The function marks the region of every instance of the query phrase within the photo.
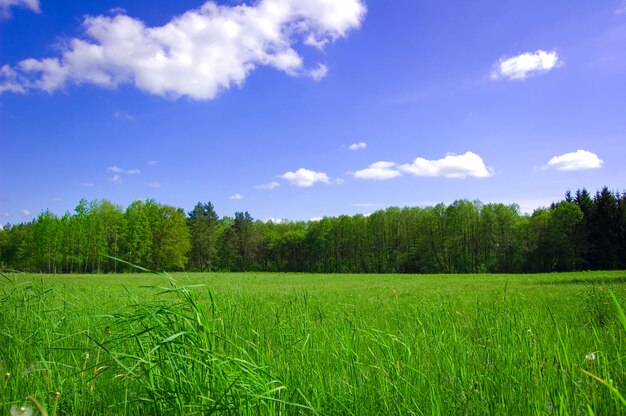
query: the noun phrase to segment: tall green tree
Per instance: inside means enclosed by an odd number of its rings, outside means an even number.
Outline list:
[[[202,271],[210,271],[216,268],[217,264],[216,258],[218,254],[218,235],[219,219],[211,202],[203,203],[198,202],[192,211],[188,213],[188,218],[187,222],[190,234],[191,241],[190,262],[192,268]]]

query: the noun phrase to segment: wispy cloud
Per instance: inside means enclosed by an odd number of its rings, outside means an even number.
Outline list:
[[[231,200],[241,200],[245,197],[244,196],[238,193],[235,194],[231,196],[230,197]]]
[[[360,143],[354,143],[348,146],[348,149],[352,151],[361,150],[366,148],[367,147],[367,143],[363,142],[358,142]]]
[[[131,121],[135,119],[134,115],[124,111],[115,111],[113,115],[116,120],[122,120]]]
[[[542,50],[538,50],[534,52],[526,52],[513,57],[504,57],[499,60],[491,74],[491,79],[497,79],[504,78],[512,80],[522,80],[527,78],[527,77],[547,72],[559,66],[562,62],[559,58],[556,51],[549,52]]]
[[[330,184],[330,179],[326,173],[322,172],[318,172],[310,170],[304,168],[300,168],[294,172],[289,171],[278,177],[286,180],[290,184],[294,186],[301,187],[310,187],[317,183],[323,183]]]
[[[268,190],[272,190],[277,188],[281,185],[278,182],[274,181],[272,182],[259,185],[256,186],[257,189]]]
[[[21,213],[24,218],[28,218],[32,216],[31,212],[29,210],[25,209],[21,211]]]
[[[324,64],[319,64],[317,67],[309,71],[309,75],[312,79],[316,81],[320,81],[322,79],[327,75],[328,71],[328,67]]]
[[[366,168],[352,173],[352,176],[359,179],[376,180],[386,180],[394,178],[403,175],[397,168],[397,164],[394,162],[382,161],[371,164]]]
[[[2,90],[18,92],[38,89],[51,93],[68,85],[92,84],[103,87],[114,88],[121,84],[132,83],[140,90],[153,94],[175,98],[185,96],[199,100],[213,99],[221,91],[243,84],[248,75],[258,66],[269,66],[292,76],[307,76],[318,80],[324,77],[329,69],[322,63],[306,68],[302,55],[293,47],[300,42],[320,49],[327,43],[347,36],[350,31],[359,28],[366,14],[366,7],[363,0],[264,0],[253,4],[221,5],[211,1],[172,19],[163,26],[149,27],[141,20],[126,15],[122,9],[112,16],[87,16],[83,22],[85,35],[68,41],[59,56],[40,59],[33,58],[25,59],[10,69],[16,71],[7,79],[4,75],[0,80]],[[20,4],[37,4],[33,1],[22,0]]]
[[[149,166],[156,166],[158,162],[155,160],[149,160],[145,163]]]
[[[117,166],[110,166],[106,168],[106,172],[109,173],[122,173],[124,170],[121,168]]]
[[[40,7],[39,0],[0,0],[0,19],[5,19],[11,17],[11,7],[21,7],[29,9],[36,13],[40,13]]]
[[[94,187],[95,185],[94,183],[90,182],[83,182],[82,181],[81,186],[86,187]]]
[[[161,183],[157,181],[153,181],[148,184],[149,187],[156,188],[161,188]]]
[[[561,155],[552,157],[545,166],[542,167],[543,169],[554,168],[559,171],[571,171],[593,169],[597,169],[602,167],[603,161],[594,153],[584,150],[578,150],[575,152],[568,153]]]
[[[118,166],[114,165],[115,166],[110,166],[106,168],[106,172],[114,174],[109,178],[112,182],[118,183],[122,183],[123,179],[122,175],[137,175],[142,172],[138,169],[124,169]]]
[[[412,163],[400,165],[399,169],[404,172],[417,176],[456,178],[463,178],[470,176],[480,178],[488,177],[493,175],[493,169],[487,167],[480,156],[472,152],[467,152],[463,155],[447,154],[444,158],[436,160],[429,160],[419,157],[415,159]]]

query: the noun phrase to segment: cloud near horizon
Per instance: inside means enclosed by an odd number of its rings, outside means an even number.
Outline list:
[[[359,179],[382,180],[386,180],[394,178],[402,175],[402,173],[396,169],[397,165],[395,162],[379,161],[371,164],[366,168],[352,173],[352,176]]]
[[[537,49],[534,53],[526,52],[510,58],[500,58],[491,74],[491,79],[496,79],[505,78],[511,80],[523,80],[530,76],[536,75],[547,72],[557,67],[562,64],[556,51],[549,52]]]
[[[258,66],[269,66],[292,76],[306,76],[318,81],[327,74],[328,68],[323,62],[307,69],[300,53],[293,48],[297,43],[322,48],[325,44],[347,36],[349,31],[359,28],[365,16],[366,8],[362,0],[262,0],[252,5],[219,5],[211,1],[172,19],[164,26],[148,27],[141,20],[128,16],[124,12],[111,16],[86,16],[83,22],[85,37],[68,39],[59,56],[40,59],[28,58],[13,66],[5,65],[0,68],[0,92],[26,93],[34,88],[51,93],[68,85],[92,84],[103,87],[114,88],[121,84],[131,83],[144,92],[174,98],[185,96],[198,100],[214,99],[220,92],[243,84],[248,75]]]
[[[418,157],[412,163],[400,165],[399,169],[404,172],[409,173],[415,176],[458,178],[462,179],[468,176],[483,178],[489,177],[493,175],[493,169],[486,166],[484,162],[480,156],[469,151],[462,155],[448,154],[444,158],[436,160],[429,160]]]
[[[458,178],[462,179],[468,176],[480,178],[488,177],[493,175],[493,168],[487,167],[479,155],[469,151],[462,155],[448,154],[443,158],[436,160],[429,160],[419,157],[410,163],[400,165],[394,162],[382,161],[371,164],[367,168],[350,173],[354,177],[359,179],[374,180],[386,180],[395,178],[401,176],[403,172],[416,176]]]
[[[284,179],[290,184],[294,186],[301,187],[310,187],[319,182],[320,183],[330,184],[330,178],[326,173],[322,172],[318,172],[310,170],[304,168],[300,168],[294,172],[289,171],[277,177]]]
[[[255,188],[265,190],[272,190],[277,188],[281,185],[277,182],[275,181],[271,181],[273,182],[266,183],[259,185],[255,186]]]
[[[554,168],[558,171],[570,171],[594,169],[602,168],[603,160],[593,153],[585,150],[577,150],[576,152],[572,152],[557,156],[551,158],[543,169]]]

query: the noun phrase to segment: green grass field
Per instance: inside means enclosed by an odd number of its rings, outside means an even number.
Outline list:
[[[340,275],[270,274],[186,274],[54,275],[5,274],[0,280],[0,414],[12,415],[40,403],[49,415],[221,414],[424,415],[626,414],[626,317],[626,272],[586,272],[582,273],[527,275]]]

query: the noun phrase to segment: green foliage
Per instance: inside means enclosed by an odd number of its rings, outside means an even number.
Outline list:
[[[198,203],[187,216],[182,210],[150,200],[133,202],[125,211],[107,201],[80,201],[73,215],[69,213],[60,218],[47,211],[42,212],[34,222],[0,229],[0,267],[51,273],[68,272],[112,272],[129,270],[110,259],[117,258],[155,270],[316,272],[321,273],[508,273],[616,269],[626,268],[626,194],[617,195],[604,188],[593,197],[584,189],[547,208],[539,208],[531,215],[521,214],[517,205],[483,204],[479,201],[458,200],[449,205],[441,204],[424,208],[392,207],[365,215],[327,217],[319,221],[299,222],[256,222],[248,212],[236,212],[234,217],[218,217],[211,203]]]
[[[623,306],[626,300],[626,277],[622,271],[536,275],[308,275],[286,274],[183,274],[72,275],[40,276],[15,274],[0,276],[0,375],[0,404],[0,415],[27,404],[26,396],[34,397],[51,414],[91,415],[180,414],[240,414],[245,415],[464,414],[621,414],[625,412],[626,363],[623,358],[626,328]],[[602,320],[590,317],[590,310],[601,310]]]

